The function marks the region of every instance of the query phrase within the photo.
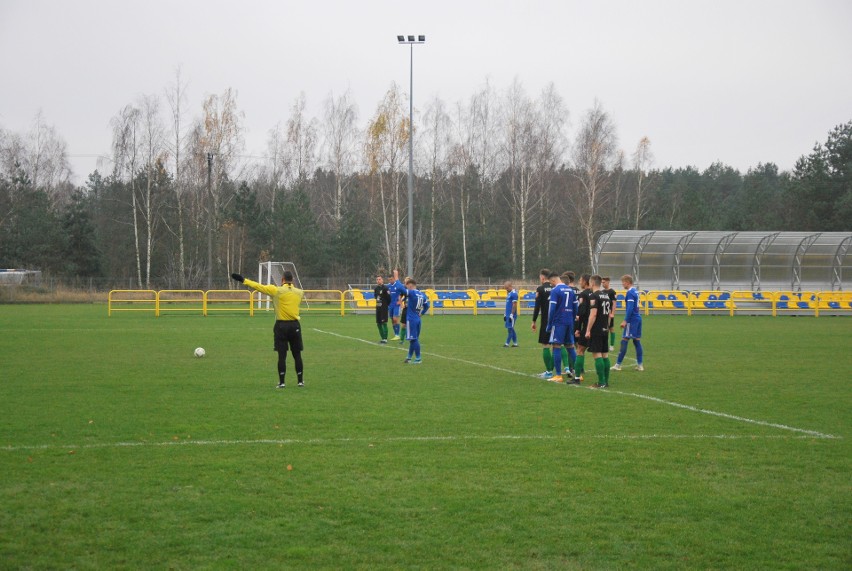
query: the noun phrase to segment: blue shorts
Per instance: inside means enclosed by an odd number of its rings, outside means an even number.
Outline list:
[[[627,322],[623,330],[622,337],[624,339],[637,339],[641,338],[642,334],[642,321],[641,316],[636,319]]]
[[[422,321],[418,319],[419,320],[413,321],[408,321],[406,328],[406,340],[411,341],[418,340],[421,329]]]
[[[388,309],[389,316],[392,318],[397,317],[399,317],[401,308],[401,306],[394,302],[391,302],[391,303]]]
[[[549,341],[550,345],[574,345],[574,334],[572,325],[554,325],[551,331]]]
[[[512,315],[513,316],[504,316],[504,324],[506,329],[513,329],[515,324],[516,316]]]

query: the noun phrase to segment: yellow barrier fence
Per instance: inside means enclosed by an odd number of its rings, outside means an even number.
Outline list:
[[[639,310],[646,315],[653,313],[683,313],[690,315],[705,313],[734,315],[738,314],[755,315],[852,315],[852,292],[797,292],[787,291],[765,292],[739,291],[642,291]],[[219,312],[246,312],[252,317],[257,310],[271,310],[272,306],[267,296],[248,290],[141,290],[111,290],[108,296],[108,316],[120,311],[153,312],[157,317],[165,313],[194,312],[205,316]],[[424,291],[430,300],[430,315],[463,314],[502,314],[505,307],[505,291],[497,290],[478,292],[471,290],[428,290]],[[301,310],[306,313],[330,313],[342,316],[348,314],[369,313],[376,307],[371,291],[345,290],[306,290]],[[531,313],[535,292],[531,290],[519,290],[519,313]],[[618,313],[623,312],[623,292],[618,292]]]

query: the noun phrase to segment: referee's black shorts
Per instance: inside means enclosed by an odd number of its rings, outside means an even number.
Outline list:
[[[274,351],[288,351],[288,349],[294,352],[301,352],[303,348],[300,323],[298,320],[287,320],[289,321],[276,320],[274,327]]]

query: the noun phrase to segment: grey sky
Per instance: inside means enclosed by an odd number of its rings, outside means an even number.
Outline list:
[[[436,94],[451,104],[467,99],[488,80],[502,94],[516,76],[533,98],[552,81],[570,110],[570,138],[582,114],[598,99],[616,122],[621,147],[630,155],[642,135],[650,137],[657,166],[708,166],[717,160],[743,170],[770,161],[788,170],[836,125],[852,120],[852,6],[848,0],[776,1],[668,1],[340,0],[287,1],[153,0],[0,0],[0,128],[25,133],[39,110],[67,142],[78,184],[95,168],[95,159],[81,155],[109,154],[111,117],[142,94],[162,94],[174,81],[177,65],[188,83],[188,106],[191,117],[199,117],[204,96],[234,87],[245,118],[247,155],[264,155],[268,130],[286,119],[298,92],[305,91],[310,115],[320,117],[322,99],[349,89],[359,107],[359,124],[364,125],[393,81],[408,89],[409,50],[397,44],[396,34],[426,34],[428,43],[414,50],[414,106],[422,109]]]

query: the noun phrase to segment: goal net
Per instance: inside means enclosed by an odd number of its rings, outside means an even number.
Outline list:
[[[294,275],[294,283],[299,289],[303,289],[295,264],[291,262],[273,262],[262,262],[259,264],[258,277],[258,282],[266,285],[270,284],[281,285],[284,272],[289,271]],[[261,295],[257,303],[257,307],[261,308],[265,305],[266,309],[270,309],[271,301],[269,296]]]

